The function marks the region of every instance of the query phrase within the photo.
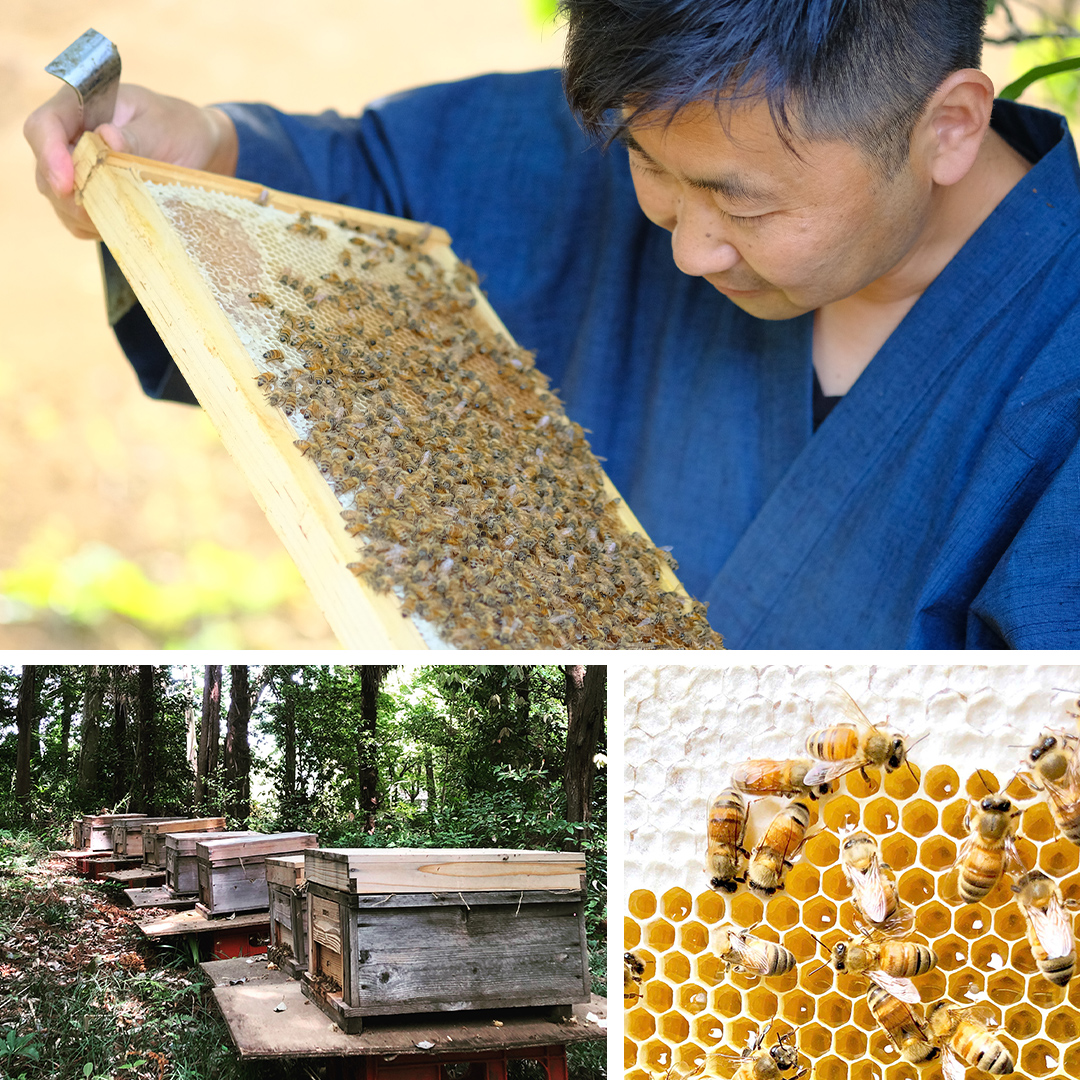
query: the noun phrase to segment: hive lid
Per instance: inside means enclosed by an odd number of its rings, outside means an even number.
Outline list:
[[[185,848],[192,850],[197,842],[202,839],[220,839],[260,835],[254,832],[241,830],[233,831],[209,830],[199,830],[166,834],[166,850]]]
[[[526,851],[505,849],[341,849],[319,848],[305,854],[305,873],[308,881],[353,893],[580,889],[585,857],[575,852]]]
[[[302,832],[285,832],[274,834],[255,834],[217,839],[212,837],[196,843],[196,851],[199,858],[214,862],[238,858],[257,858],[272,854],[289,853],[316,846],[318,842],[318,834]]]
[[[217,831],[224,829],[225,821],[224,817],[209,817],[205,818],[181,818],[158,820],[147,820],[143,825],[144,835],[155,835],[164,833]]]

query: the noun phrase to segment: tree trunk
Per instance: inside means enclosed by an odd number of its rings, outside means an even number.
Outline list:
[[[68,761],[69,757],[71,725],[79,695],[76,682],[77,674],[83,669],[70,667],[59,668],[61,687],[61,722],[60,763],[61,775],[69,777]]]
[[[16,711],[17,727],[17,754],[15,796],[22,820],[28,825],[31,820],[31,749],[34,718],[36,714],[36,696],[38,665],[24,665],[21,673]]]
[[[295,697],[287,692],[283,697],[284,771],[282,797],[282,806],[285,811],[286,827],[291,829],[295,823],[295,817],[297,806],[297,795],[296,791],[297,779],[296,715]]]
[[[154,709],[155,704],[154,683],[154,668],[149,665],[140,665],[138,669],[138,685],[135,716],[135,773],[133,783],[132,811],[139,813],[149,813],[154,804],[156,740]]]
[[[564,668],[568,722],[565,784],[568,821],[588,823],[590,819],[590,799],[596,747],[603,727],[606,695],[606,667],[569,665]]]
[[[222,681],[222,665],[205,665],[204,682],[198,744],[195,785],[195,808],[200,811],[206,810],[210,799],[210,785],[217,766],[220,742],[220,724]]]
[[[76,788],[76,800],[78,805],[86,809],[96,780],[101,718],[105,681],[101,667],[94,665],[88,670],[83,697],[79,761]]]
[[[112,803],[114,810],[126,805],[130,792],[131,762],[131,749],[128,738],[129,689],[127,684],[128,668],[114,665],[110,670],[110,692],[112,699],[114,752],[117,763],[113,776],[112,795]]]
[[[360,814],[366,831],[372,834],[375,829],[378,804],[377,727],[377,709],[379,689],[391,667],[383,665],[363,665],[361,669],[361,729],[358,735],[357,747],[358,755],[358,797]]]
[[[249,688],[249,673],[246,665],[230,666],[230,702],[227,718],[227,730],[224,753],[225,781],[228,802],[225,811],[234,819],[244,825],[250,815],[250,751],[248,741],[248,727],[252,707]]]

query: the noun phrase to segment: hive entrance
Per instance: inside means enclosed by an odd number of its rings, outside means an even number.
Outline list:
[[[570,421],[527,352],[513,344],[475,286],[475,275],[456,260],[440,230],[289,196],[272,198],[249,185],[144,163],[126,168],[125,193],[135,179],[140,198],[150,196],[167,239],[156,254],[194,299],[183,304],[142,286],[135,252],[124,254],[129,220],[107,240],[209,413],[222,395],[220,373],[210,368],[202,381],[189,368],[191,337],[212,350],[243,354],[229,362],[260,438],[302,459],[282,466],[293,477],[311,471],[327,493],[315,497],[326,515],[332,498],[338,571],[348,565],[372,595],[392,597],[391,609],[414,617],[430,644],[464,647],[718,647],[701,605],[688,602],[661,553],[649,543],[606,479],[579,426]],[[206,287],[219,319],[187,321]],[[270,516],[287,542],[294,531],[307,544],[310,522],[283,522]],[[103,167],[96,158],[84,183],[88,197]],[[87,197],[88,209],[105,236],[110,223]],[[217,422],[224,439],[236,421]],[[276,499],[280,481],[266,485]]]

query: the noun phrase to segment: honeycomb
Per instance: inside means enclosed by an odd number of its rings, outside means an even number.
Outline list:
[[[574,648],[718,648],[721,640],[708,626],[702,605],[687,600],[670,573],[675,561],[629,527],[580,426],[570,421],[528,352],[514,346],[485,313],[474,274],[413,223],[354,225],[307,213],[292,213],[233,195],[180,185],[147,184],[249,352],[271,405],[282,410],[295,430],[297,451],[313,460],[342,506],[343,526],[360,544],[351,569],[377,592],[394,591],[407,614],[439,642],[454,647]]]
[[[994,1031],[1014,1056],[1016,1073],[1030,1078],[1080,1076],[1080,976],[1061,989],[1039,974],[1006,876],[979,905],[963,905],[956,894],[954,860],[963,838],[967,800],[1001,784],[1022,811],[1016,839],[1020,857],[1056,880],[1065,899],[1080,897],[1080,847],[1060,838],[1043,800],[1013,777],[1026,749],[1046,727],[1077,731],[1060,688],[1080,687],[1080,669],[1073,667],[743,668],[704,670],[670,666],[631,668],[626,672],[625,945],[645,963],[640,996],[625,1012],[624,1065],[628,1080],[689,1074],[707,1061],[707,1073],[731,1078],[752,1034],[774,1022],[769,1041],[788,1031],[815,1080],[850,1077],[860,1080],[939,1080],[940,1059],[916,1067],[902,1061],[866,1005],[867,978],[834,972],[812,934],[828,945],[856,935],[850,892],[839,863],[838,829],[854,826],[875,836],[915,917],[913,940],[937,950],[939,967],[914,980],[924,1008],[937,1000],[985,1006],[997,1017]],[[814,803],[809,839],[786,879],[786,889],[764,903],[741,885],[733,895],[709,890],[703,872],[706,804],[710,796],[726,786],[731,765],[749,758],[801,756],[806,735],[834,721],[814,708],[833,682],[845,686],[871,720],[907,736],[913,764],[886,775],[876,769],[845,775],[836,793]],[[709,947],[712,928],[729,922],[792,950],[798,964],[783,976],[767,978],[726,971]],[[754,845],[781,801],[769,798],[751,805],[747,847]],[[968,1080],[988,1075],[969,1067]]]

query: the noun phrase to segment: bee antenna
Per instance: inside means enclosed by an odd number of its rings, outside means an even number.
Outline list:
[[[1071,694],[1080,694],[1080,691],[1073,689],[1059,688],[1051,688],[1056,692],[1061,692]]]
[[[831,954],[831,951],[826,944],[811,931],[807,930],[811,937],[827,952]]]
[[[810,976],[814,975],[818,971],[822,970],[830,966],[828,962],[825,962],[820,965],[808,973]]]
[[[988,795],[993,793],[989,784],[985,777],[981,768],[976,770],[986,789]]]

